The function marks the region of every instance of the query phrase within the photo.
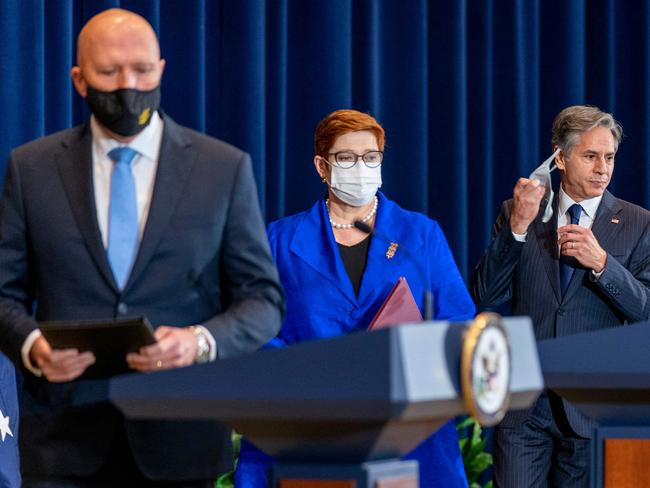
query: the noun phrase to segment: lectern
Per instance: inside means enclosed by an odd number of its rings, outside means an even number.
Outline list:
[[[398,486],[411,484],[414,469],[390,462],[408,452],[450,418],[467,412],[460,388],[460,358],[467,325],[444,322],[423,322],[296,345],[282,349],[265,350],[249,355],[208,364],[146,375],[135,374],[113,379],[110,388],[111,400],[130,418],[218,419],[238,431],[284,466],[289,466],[282,485],[278,480],[276,486],[292,486],[290,477],[303,476],[301,468],[320,469],[322,479],[346,476],[356,480],[357,488],[376,486],[374,476],[411,478]],[[511,347],[510,408],[525,408],[532,404],[543,387],[532,326],[528,317],[503,319]],[[360,472],[366,472],[366,478],[353,478]]]
[[[593,487],[606,487],[647,486],[650,482],[650,381],[650,322],[645,322],[627,326],[622,326],[540,342],[538,346],[546,386],[565,398],[586,415],[599,422],[593,444],[591,482]]]

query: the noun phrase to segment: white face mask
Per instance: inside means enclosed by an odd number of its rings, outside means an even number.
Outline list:
[[[542,219],[545,224],[550,220],[553,214],[553,209],[552,207],[554,194],[552,187],[551,172],[558,167],[554,165],[555,157],[561,152],[559,147],[554,153],[530,174],[529,179],[537,179],[546,188],[545,197],[547,200],[547,204]]]
[[[382,184],[381,173],[381,166],[374,168],[369,168],[361,161],[357,161],[353,168],[345,169],[333,165],[325,160],[331,167],[331,179],[328,183],[334,195],[342,201],[352,206],[358,207],[368,204],[372,199]]]

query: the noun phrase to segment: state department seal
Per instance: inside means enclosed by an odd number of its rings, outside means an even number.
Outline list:
[[[497,424],[503,417],[508,409],[510,397],[511,360],[508,337],[499,315],[494,313],[481,313],[473,320],[465,334],[462,348],[461,369],[461,379],[462,389],[465,405],[468,411],[481,425],[490,426]]]

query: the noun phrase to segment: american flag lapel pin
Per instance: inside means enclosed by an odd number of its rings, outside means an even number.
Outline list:
[[[386,258],[388,259],[392,259],[394,256],[399,244],[395,242],[391,242],[389,247],[386,253]]]
[[[611,223],[615,224],[619,224],[620,221],[618,217],[616,216],[614,216],[613,218],[612,216]]]

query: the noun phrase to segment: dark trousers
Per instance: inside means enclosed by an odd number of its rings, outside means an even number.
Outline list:
[[[130,450],[124,429],[120,429],[112,442],[108,457],[105,463],[99,471],[91,476],[87,477],[68,476],[64,477],[23,477],[22,488],[214,488],[214,480],[166,481],[155,481],[145,478],[138,468]]]
[[[590,440],[578,437],[571,432],[562,407],[558,405],[559,399],[551,394],[551,399],[545,392],[537,401],[531,414],[524,424],[513,428],[496,427],[494,437],[494,486],[498,488],[588,488],[589,482]]]

